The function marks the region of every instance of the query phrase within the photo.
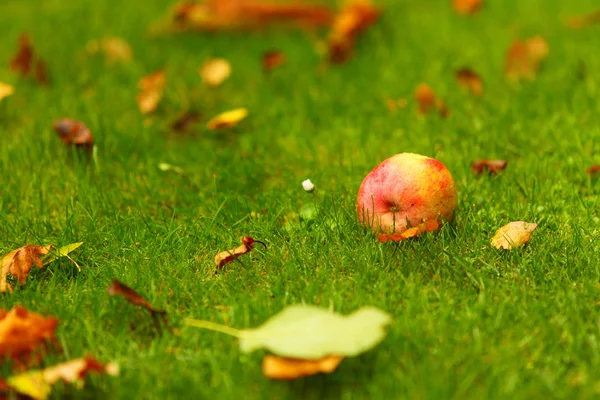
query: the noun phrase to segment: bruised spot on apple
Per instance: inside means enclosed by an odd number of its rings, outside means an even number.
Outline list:
[[[457,193],[453,177],[447,168],[439,161],[432,158],[412,153],[401,153],[385,160],[371,171],[364,179],[359,188],[357,206],[359,220],[363,225],[368,226],[376,233],[401,233],[427,220],[451,220],[457,203]]]

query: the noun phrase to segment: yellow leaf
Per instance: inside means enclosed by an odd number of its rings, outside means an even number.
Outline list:
[[[228,128],[235,126],[242,120],[247,117],[248,113],[247,108],[238,108],[218,115],[209,121],[208,121],[207,125],[208,129],[213,130],[223,129]]]
[[[226,59],[220,58],[214,59],[208,59],[200,68],[198,72],[202,79],[204,83],[208,86],[213,87],[217,87],[229,77],[231,73],[231,68],[230,64]]]
[[[14,92],[14,87],[10,85],[0,82],[0,101],[4,98],[9,96],[13,94]]]
[[[533,232],[537,227],[537,223],[530,223],[522,221],[514,221],[498,229],[491,241],[492,246],[498,249],[502,248],[508,250],[523,245],[529,241]]]

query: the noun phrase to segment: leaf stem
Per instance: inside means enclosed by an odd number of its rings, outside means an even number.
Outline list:
[[[209,321],[203,320],[199,320],[187,318],[183,321],[185,325],[191,326],[199,328],[206,329],[222,333],[239,338],[243,335],[243,331],[230,327]]]

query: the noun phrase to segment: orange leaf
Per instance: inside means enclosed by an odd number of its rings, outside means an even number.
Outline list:
[[[474,14],[480,10],[483,0],[453,0],[452,2],[454,10],[459,14],[467,15],[468,14]]]
[[[200,68],[198,72],[202,79],[205,84],[210,87],[217,87],[229,77],[231,73],[231,67],[229,63],[226,59],[220,58],[214,59],[208,59]]]
[[[416,88],[414,97],[418,104],[419,104],[418,113],[422,115],[427,114],[431,112],[438,111],[440,115],[445,118],[449,115],[449,111],[445,104],[441,99],[437,99],[435,94],[431,88],[425,83],[420,83]]]
[[[216,130],[228,128],[236,126],[239,122],[247,117],[248,113],[247,109],[243,108],[240,108],[222,113],[211,119],[207,124],[207,128],[211,130]]]
[[[380,15],[380,10],[371,4],[370,0],[353,0],[345,5],[339,13],[335,16],[328,41],[329,53],[329,60],[334,63],[343,63],[348,59],[352,51],[357,36],[371,25],[376,22]]]
[[[600,173],[600,165],[593,165],[586,169],[586,173],[589,175],[594,175]]]
[[[275,50],[271,50],[263,53],[262,59],[263,71],[269,72],[273,69],[282,65],[285,63],[285,55],[281,51]]]
[[[63,119],[58,121],[54,122],[53,127],[62,142],[69,146],[76,145],[77,147],[84,148],[91,150],[93,146],[94,142],[93,136],[91,132],[84,123],[69,119]]]
[[[290,380],[306,376],[314,375],[318,373],[332,373],[345,357],[332,355],[316,360],[308,360],[280,357],[272,355],[267,355],[263,358],[262,365],[262,371],[265,377],[272,379]]]
[[[537,228],[537,224],[520,221],[512,222],[498,229],[491,241],[492,246],[498,249],[502,248],[508,250],[512,249],[512,248],[521,246],[529,241],[532,235],[533,231]]]
[[[467,89],[473,94],[478,96],[483,93],[483,83],[481,79],[477,73],[470,69],[465,67],[460,69],[456,73],[456,77],[458,81],[461,86]]]
[[[378,240],[383,243],[390,241],[399,241],[413,237],[417,236],[425,232],[433,231],[438,230],[440,226],[439,221],[435,220],[429,220],[421,223],[415,227],[410,228],[401,233],[381,234],[378,235]]]
[[[8,358],[28,364],[36,351],[46,347],[48,343],[56,342],[55,335],[55,330],[58,323],[58,319],[51,317],[45,317],[36,313],[30,312],[21,306],[16,306],[12,310],[8,311],[0,309],[0,364],[3,358]]]
[[[509,80],[518,81],[524,78],[533,79],[539,70],[542,62],[547,56],[549,51],[547,42],[539,35],[524,41],[516,41],[512,44],[507,53],[505,65],[505,74]]]
[[[471,166],[471,170],[480,176],[486,169],[489,173],[489,174],[493,175],[497,174],[505,169],[507,165],[507,161],[503,160],[491,160],[484,159],[480,160],[477,160],[473,162]]]
[[[578,29],[600,23],[600,10],[596,10],[588,14],[570,17],[567,22],[567,26],[574,29]]]
[[[221,270],[227,264],[231,262],[236,259],[240,256],[249,252],[254,248],[254,243],[258,243],[262,244],[265,248],[267,248],[266,244],[260,241],[255,240],[251,237],[245,235],[242,239],[242,245],[239,246],[229,251],[224,251],[217,254],[215,258],[214,262],[217,268],[217,270]]]
[[[28,276],[33,265],[35,265],[39,268],[43,268],[43,263],[40,258],[40,256],[47,254],[53,246],[51,245],[44,246],[32,245],[26,245],[10,252],[2,258],[1,262],[0,283],[0,292],[6,292],[7,289],[12,292],[12,286],[7,281],[8,274],[15,275],[21,284],[25,284]]]
[[[138,85],[142,92],[137,97],[138,107],[143,114],[147,114],[153,112],[156,108],[163,95],[164,86],[166,81],[164,70],[159,70],[141,78]]]
[[[11,85],[10,85],[0,82],[0,101],[6,97],[7,97],[13,94],[14,92],[14,87]]]

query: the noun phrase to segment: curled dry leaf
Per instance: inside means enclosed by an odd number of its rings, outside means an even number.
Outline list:
[[[213,59],[209,59],[203,63],[198,72],[202,79],[205,84],[210,87],[216,87],[222,84],[231,74],[231,68],[230,64],[226,59],[222,58],[217,58]]]
[[[600,10],[596,10],[587,14],[569,17],[567,21],[567,26],[574,29],[578,29],[600,23]]]
[[[240,256],[249,252],[255,247],[255,243],[259,243],[263,245],[266,249],[267,247],[265,243],[256,240],[248,236],[244,236],[242,239],[242,245],[239,246],[229,251],[224,251],[217,254],[215,258],[214,262],[217,268],[217,270],[221,270],[227,264],[231,262],[236,259]]]
[[[328,7],[315,4],[305,4],[298,2],[291,4],[251,0],[209,0],[203,3],[183,2],[176,5],[173,19],[176,27],[181,30],[214,30],[262,27],[274,23],[289,22],[304,26],[321,26],[328,25],[332,18],[332,10]]]
[[[427,113],[438,111],[440,115],[445,118],[449,115],[449,111],[445,104],[442,100],[437,98],[434,92],[428,85],[424,83],[420,83],[416,88],[414,97],[418,104],[418,113],[422,115],[429,114]]]
[[[134,290],[126,285],[122,283],[117,280],[113,280],[111,284],[107,289],[107,293],[110,295],[119,295],[125,298],[126,300],[135,305],[140,306],[148,310],[151,314],[153,319],[158,323],[158,315],[162,319],[165,325],[168,326],[168,323],[166,317],[166,311],[156,309],[144,298]]]
[[[143,77],[139,80],[138,86],[141,91],[139,95],[138,93],[137,100],[138,106],[141,113],[146,114],[153,112],[157,107],[163,95],[166,80],[164,70],[158,70],[158,71]]]
[[[547,57],[549,50],[547,42],[540,36],[535,37],[521,41],[517,41],[513,42],[506,55],[505,70],[505,74],[508,79],[514,81],[518,81],[524,78],[531,79],[535,78],[543,60]]]
[[[7,276],[10,274],[14,275],[22,285],[25,284],[33,265],[34,265],[41,269],[44,265],[40,257],[48,253],[52,247],[52,245],[43,246],[35,245],[27,245],[12,251],[3,257],[1,261],[0,284],[0,292],[6,292],[7,289],[12,292],[12,285],[8,283]]]
[[[119,37],[108,36],[101,39],[97,39],[89,41],[86,46],[86,51],[90,54],[103,53],[105,57],[107,64],[113,64],[119,62],[126,62],[131,60],[133,55],[131,48],[125,40]]]
[[[38,352],[45,349],[49,343],[56,343],[55,332],[58,323],[58,319],[51,317],[45,317],[39,314],[31,312],[20,306],[16,306],[12,310],[8,311],[0,309],[0,364],[3,359],[7,358],[17,362],[28,365],[37,358],[42,355]]]
[[[594,175],[599,174],[600,172],[600,165],[593,165],[586,169],[586,173],[591,176]]]
[[[498,229],[491,241],[492,246],[498,249],[502,248],[506,250],[521,246],[529,241],[533,232],[537,227],[537,223],[530,223],[522,221],[515,221],[517,222],[512,222]]]
[[[43,400],[48,397],[54,384],[61,380],[64,382],[74,384],[80,387],[83,386],[83,379],[89,372],[104,373],[116,377],[119,373],[119,366],[115,363],[109,363],[105,364],[101,363],[94,358],[89,356],[83,358],[73,359],[47,368],[42,370],[32,370],[19,375],[9,377],[6,382],[11,388],[17,392],[31,397],[31,398]]]
[[[284,64],[286,59],[285,54],[278,50],[269,50],[263,54],[262,59],[263,72],[269,72],[274,69]]]
[[[270,355],[265,355],[262,362],[262,371],[264,376],[271,379],[288,380],[317,374],[318,373],[332,373],[336,369],[343,359],[343,356],[330,355],[316,360],[310,360],[281,357]]]
[[[10,68],[24,77],[32,76],[40,84],[47,84],[48,80],[45,63],[44,61],[40,59],[34,60],[34,51],[30,41],[28,35],[22,34],[19,39],[19,49],[14,57],[10,60]]]
[[[452,0],[453,9],[459,14],[466,15],[470,14],[474,14],[479,11],[482,5],[483,0]]]
[[[390,241],[399,241],[417,236],[423,233],[438,230],[440,226],[439,222],[436,220],[429,220],[423,222],[416,226],[408,229],[401,233],[381,234],[378,235],[378,240],[383,243]]]
[[[211,130],[218,130],[232,127],[236,126],[239,122],[247,117],[248,113],[247,108],[240,108],[232,110],[220,114],[213,118],[207,122],[207,128]]]
[[[353,49],[355,40],[357,36],[371,25],[376,22],[380,15],[380,10],[371,3],[370,0],[352,0],[345,5],[335,17],[328,40],[329,58],[330,62],[337,63],[343,63],[348,59]]]
[[[14,87],[11,85],[0,82],[0,101],[6,97],[7,97],[13,94],[14,92]]]
[[[84,148],[90,151],[93,147],[94,141],[93,136],[89,128],[82,122],[70,119],[63,119],[53,123],[53,127],[62,142],[69,146],[75,145],[79,148]]]
[[[483,174],[486,170],[489,174],[494,175],[499,173],[505,169],[507,165],[507,161],[503,160],[491,160],[483,159],[481,160],[477,160],[473,162],[471,166],[471,170],[475,173],[479,175]]]
[[[464,67],[456,71],[456,77],[458,81],[461,86],[467,89],[473,94],[477,96],[481,95],[483,92],[483,83],[479,75],[475,72],[469,68]]]

